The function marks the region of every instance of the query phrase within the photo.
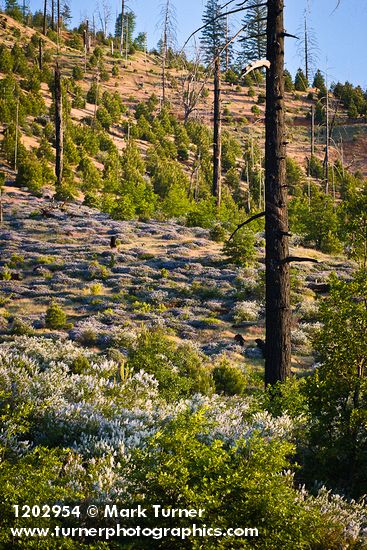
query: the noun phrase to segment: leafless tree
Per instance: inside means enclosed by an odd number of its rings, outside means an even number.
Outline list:
[[[310,23],[311,15],[309,6],[305,11],[302,26],[297,33],[299,38],[298,43],[298,53],[302,61],[304,68],[304,72],[307,82],[310,82],[312,76],[315,71],[318,59],[318,54],[319,50],[316,35]]]
[[[47,0],[44,0],[43,20],[43,34],[46,35],[47,27]]]
[[[161,45],[162,87],[162,104],[164,104],[166,100],[166,85],[167,81],[166,74],[168,55],[169,49],[174,47],[176,40],[176,31],[177,25],[176,14],[176,10],[172,0],[165,0],[161,7],[160,22],[159,26],[162,32]]]
[[[102,0],[102,1],[99,5],[98,12],[98,16],[100,23],[102,32],[105,38],[106,36],[107,38],[108,31],[108,27],[111,19],[112,11],[111,6],[108,0]]]
[[[184,109],[184,122],[186,124],[190,116],[196,109],[202,95],[204,87],[203,82],[204,76],[201,69],[201,57],[199,48],[195,48],[195,57],[191,62],[186,64],[184,76],[182,78],[182,101]]]
[[[121,0],[121,23],[120,42],[120,55],[122,58],[123,54],[123,50],[124,30],[124,26],[125,6],[125,0]]]

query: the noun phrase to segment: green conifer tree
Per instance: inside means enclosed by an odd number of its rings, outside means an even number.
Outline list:
[[[239,40],[241,47],[239,58],[239,62],[241,65],[245,65],[252,61],[258,60],[266,57],[267,40],[266,39],[266,24],[267,8],[261,0],[257,0],[252,4],[256,4],[252,8],[245,11],[245,15],[243,21],[243,25],[246,28],[242,36]]]
[[[309,83],[302,69],[300,68],[299,68],[296,74],[295,81],[295,90],[305,92],[308,88],[309,87]]]

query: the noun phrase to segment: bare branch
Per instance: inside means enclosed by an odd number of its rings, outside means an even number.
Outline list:
[[[257,214],[253,216],[244,222],[239,225],[229,238],[228,241],[228,242],[232,240],[232,239],[239,230],[250,223],[260,218],[265,217],[266,213],[265,211],[262,212]]]
[[[308,262],[315,263],[319,263],[318,259],[303,257],[289,256],[282,261],[282,264],[288,264],[294,262],[298,262],[296,263],[303,262]]]
[[[197,102],[200,98],[201,95],[210,76],[210,69],[215,63],[222,54],[227,48],[238,36],[246,27],[243,27],[230,39],[215,57],[209,65],[207,69],[207,74],[199,90],[196,94],[195,104],[191,109],[190,113],[191,112],[193,111]]]
[[[262,60],[255,61],[246,66],[241,75],[242,77],[246,76],[251,72],[257,69],[264,68],[265,66],[268,70],[270,67],[270,62],[266,59],[260,59]]]
[[[341,0],[338,0],[337,3],[336,7],[334,9],[331,13],[332,16],[338,8],[341,2]]]

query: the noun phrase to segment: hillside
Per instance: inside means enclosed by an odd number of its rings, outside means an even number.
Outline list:
[[[111,93],[117,92],[131,113],[137,104],[146,100],[154,93],[159,99],[161,92],[161,70],[159,57],[139,52],[129,56],[127,64],[117,56],[113,56],[107,47],[104,62],[106,72],[110,75],[108,82],[101,82],[101,90],[106,90]],[[223,120],[223,126],[240,140],[250,136],[262,143],[264,138],[264,104],[257,101],[264,95],[264,84],[254,85],[255,97],[248,97],[249,88],[245,86],[237,86],[223,82],[223,105],[227,113]],[[363,175],[367,175],[366,155],[367,151],[367,124],[362,120],[349,120],[345,112],[339,109],[330,152],[332,160],[342,159],[351,171],[360,171]],[[288,133],[288,155],[300,163],[306,171],[307,160],[310,156],[310,114],[312,102],[304,92],[292,92],[286,94]],[[39,36],[36,31],[19,23],[7,15],[1,15],[0,42],[10,47],[16,42],[26,44],[34,36]],[[168,74],[168,84],[167,95],[176,116],[182,120],[184,115],[183,102],[183,81],[185,70],[169,69]],[[85,68],[84,53],[64,45],[70,42],[70,35],[64,31],[62,46],[58,57],[63,76],[71,77],[73,67]],[[212,108],[213,86],[210,77],[205,85],[208,95],[200,99],[193,116],[209,126],[212,119]],[[77,123],[86,117],[93,117],[95,108],[93,104],[87,103],[84,109],[71,108],[71,119]],[[118,150],[122,151],[125,145],[124,135],[119,124],[113,124],[110,130],[110,135]],[[85,94],[96,77],[96,68],[89,68],[78,83]],[[317,127],[315,155],[323,161],[324,155],[324,131]],[[41,89],[47,107],[51,105],[51,95],[47,85],[43,83]],[[34,147],[38,141],[36,137],[24,136],[23,141],[27,148]],[[56,56],[56,44],[47,38],[44,45]],[[114,65],[119,68],[119,75],[114,77],[111,73]],[[254,114],[251,110],[256,104],[260,114]],[[141,145],[142,151],[147,149],[143,141]]]
[[[366,375],[367,355],[367,92],[346,82],[327,89],[321,73],[311,89],[284,70],[286,127],[284,131],[282,97],[275,88],[265,97],[264,75],[257,72],[243,80],[234,68],[222,75],[222,146],[217,173],[213,153],[213,82],[203,66],[168,48],[166,101],[162,101],[161,59],[157,52],[145,53],[140,35],[123,60],[99,31],[86,56],[83,50],[84,21],[77,30],[57,33],[48,28],[47,38],[39,35],[42,11],[27,17],[39,26],[38,32],[0,13],[0,548],[122,550],[279,550],[367,549],[367,392]],[[269,51],[279,72],[273,83],[282,81],[282,50],[276,41]],[[267,177],[265,182],[265,102],[274,107],[267,118]],[[311,155],[311,111],[316,115],[315,148]],[[283,2],[274,0],[273,16],[281,20]],[[197,104],[188,117],[187,103],[197,96]],[[6,9],[24,20],[18,5]],[[329,158],[324,156],[328,126]]]
[[[214,240],[206,220],[207,213],[193,209],[193,225],[205,222],[202,228],[190,228],[171,222],[143,221],[148,214],[142,213],[142,221],[120,222],[111,220],[108,214],[118,218],[130,209],[124,205],[102,215],[81,205],[81,201],[96,186],[111,162],[100,140],[97,148],[86,145],[81,156],[71,147],[73,157],[81,159],[80,165],[72,169],[81,185],[76,206],[64,205],[61,209],[46,199],[34,198],[12,187],[13,172],[7,161],[4,168],[10,179],[3,199],[5,220],[1,261],[4,274],[8,268],[10,280],[14,270],[21,277],[19,282],[2,282],[4,330],[13,331],[18,322],[42,335],[45,327],[44,315],[51,298],[62,304],[73,328],[67,336],[101,348],[115,346],[115,335],[129,330],[136,335],[141,322],[149,326],[162,325],[181,339],[195,341],[204,352],[218,354],[235,348],[235,335],[241,334],[245,340],[245,347],[256,348],[255,339],[264,337],[263,299],[264,289],[262,280],[264,252],[262,238],[258,236],[257,264],[244,269],[231,264],[223,254],[222,237]],[[117,153],[128,155],[127,145],[130,132],[141,123],[134,118],[135,110],[142,107],[143,116],[148,116],[145,106],[153,95],[159,97],[161,85],[159,57],[138,51],[126,61],[115,57],[105,48],[102,71],[109,75],[100,83],[99,98],[106,92],[110,100],[118,92],[123,106],[119,122],[111,123],[103,132]],[[247,166],[252,163],[253,190],[261,204],[259,193],[263,178],[262,157],[264,104],[256,99],[264,95],[264,84],[253,86],[255,97],[249,96],[249,88],[224,83],[223,88],[225,115],[223,119],[224,129],[235,141],[228,141],[230,171],[243,169],[239,146],[244,148]],[[317,297],[313,291],[327,282],[330,273],[338,269],[340,276],[349,278],[354,265],[342,258],[299,247],[299,238],[295,236],[292,255],[317,258],[320,264],[304,264],[294,268],[295,286],[293,293],[294,320],[293,365],[296,370],[307,368],[312,363],[310,340],[317,317]],[[303,92],[287,93],[288,153],[304,169],[309,156],[310,124],[308,116],[312,102]],[[96,67],[83,71],[85,60],[82,52],[67,46],[73,36],[64,31],[62,37],[63,45],[58,54],[55,43],[46,38],[44,49],[49,64],[57,58],[65,81],[72,82],[75,67],[80,67],[81,75],[71,95],[86,95],[96,81]],[[361,170],[364,124],[349,124],[345,113],[341,112],[335,132],[349,136],[344,142],[344,162],[350,154]],[[1,14],[0,40],[10,49],[16,43],[25,46],[40,39],[37,32]],[[27,150],[42,150],[41,126],[36,124],[40,117],[27,116],[20,127],[20,140]],[[183,117],[183,99],[180,81],[184,78],[185,70],[170,69],[168,95],[172,111],[179,121]],[[84,107],[73,107],[71,100],[68,105],[68,122],[89,132],[89,120],[95,117],[97,105],[87,102]],[[200,100],[194,119],[203,123],[203,128],[211,124],[212,86],[210,79],[206,85],[208,94]],[[194,145],[184,142],[188,157],[179,163],[190,182],[198,178]],[[38,92],[47,110],[53,105],[50,86],[42,81]],[[139,139],[138,134],[135,141],[142,156],[149,164],[150,138]],[[167,161],[160,179],[177,178],[171,161]],[[108,237],[115,233],[121,241],[117,252],[109,251]],[[236,221],[238,214],[230,211],[223,213],[228,228]],[[173,126],[174,135],[166,140],[167,145],[177,143],[178,127]],[[324,147],[316,141],[316,153],[322,159]],[[241,349],[237,346],[234,354],[236,362],[241,362]],[[136,162],[133,149],[123,162]],[[243,196],[248,183],[242,182],[239,189]],[[251,110],[257,102],[259,111],[256,115]],[[83,158],[87,160],[85,169],[80,170]],[[336,159],[338,151],[334,149],[330,155]],[[113,67],[118,67],[118,76],[113,75]],[[45,158],[52,159],[46,148]],[[231,157],[231,146],[237,152]],[[77,137],[78,148],[83,138]],[[83,188],[83,178],[88,180]]]
[[[160,327],[174,335],[180,342],[189,341],[209,356],[229,355],[235,363],[241,364],[245,355],[247,364],[261,372],[261,354],[257,353],[255,339],[264,337],[263,288],[263,247],[259,240],[256,265],[245,270],[230,263],[223,254],[222,247],[211,239],[208,229],[189,228],[173,223],[115,222],[106,215],[80,205],[55,207],[46,200],[34,198],[9,187],[4,200],[4,225],[0,234],[2,277],[0,298],[3,334],[34,334],[40,336],[67,338],[99,350],[119,349],[136,338],[142,327]],[[314,291],[326,284],[331,273],[337,272],[340,278],[350,279],[354,267],[351,263],[310,250],[292,247],[292,254],[317,258],[320,263],[294,268],[294,285],[292,299],[294,311],[293,352],[293,368],[297,371],[307,370],[312,363],[310,339],[317,326],[318,299]],[[72,328],[57,332],[49,331],[44,317],[51,300],[55,300],[63,309]],[[114,234],[119,241],[118,250],[110,250],[110,239]],[[243,349],[234,339],[240,333],[245,340]]]

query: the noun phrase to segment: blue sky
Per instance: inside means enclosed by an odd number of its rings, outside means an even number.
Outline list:
[[[367,0],[342,0],[338,10],[332,13],[338,0],[286,0],[286,29],[292,34],[296,34],[302,22],[304,10],[308,5],[311,15],[311,22],[318,45],[318,66],[323,70],[328,69],[330,82],[340,80],[349,80],[367,89],[367,58],[365,53],[367,49]],[[159,19],[161,0],[127,0],[128,5],[137,15],[137,31],[144,31],[148,33],[148,42],[150,47],[155,46],[159,39],[159,32],[156,27]],[[187,37],[200,25],[205,0],[173,0],[176,7],[178,28],[178,45],[182,45]],[[96,0],[70,0],[75,25],[85,14],[91,17],[93,11],[98,12]],[[286,50],[287,67],[294,74],[300,64],[300,59],[297,53],[296,41],[292,39],[287,39]],[[99,0],[100,5],[105,1],[110,3],[114,20],[121,0]],[[44,0],[31,0],[32,9],[40,8]],[[234,16],[232,21],[233,29],[238,28],[239,19]]]

